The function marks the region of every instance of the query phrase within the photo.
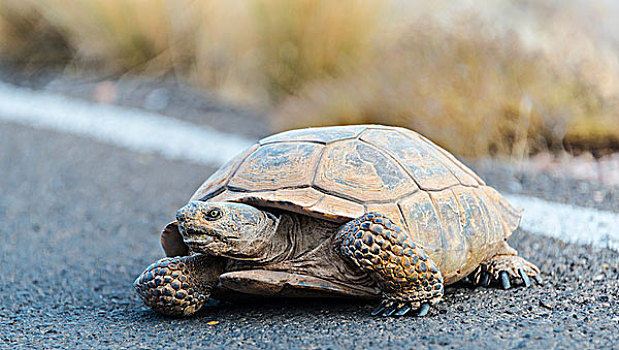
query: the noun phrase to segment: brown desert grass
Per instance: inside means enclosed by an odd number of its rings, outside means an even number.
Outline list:
[[[582,139],[609,140],[619,138],[618,102],[603,97],[594,84],[567,73],[541,53],[525,50],[515,35],[479,36],[480,25],[472,20],[461,23],[455,34],[430,23],[417,23],[403,38],[382,51],[373,62],[345,76],[313,83],[280,105],[275,115],[275,122],[282,128],[294,128],[309,125],[328,125],[374,123],[406,126],[423,134],[455,153],[466,156],[495,155],[507,155],[518,159],[540,151],[559,151]]]
[[[469,156],[502,155],[518,159],[539,151],[564,149],[581,144],[586,147],[616,147],[619,142],[619,62],[616,47],[598,41],[595,28],[575,21],[581,8],[565,6],[558,10],[545,5],[532,5],[531,11],[545,22],[537,47],[524,42],[517,29],[494,30],[483,15],[464,13],[450,17],[449,26],[437,11],[439,5],[416,5],[409,8],[402,1],[344,0],[232,0],[228,1],[162,0],[142,1],[120,0],[0,0],[0,58],[20,63],[26,69],[34,70],[56,64],[69,71],[94,70],[116,74],[172,75],[212,91],[233,102],[272,110],[272,124],[277,129],[324,125],[360,123],[379,123],[405,126],[421,132],[456,154]],[[597,9],[589,15],[600,19],[601,10]]]

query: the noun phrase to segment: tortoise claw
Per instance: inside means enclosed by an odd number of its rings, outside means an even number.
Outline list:
[[[542,279],[540,275],[535,273],[534,278],[537,283],[537,284],[542,285],[544,284]]]
[[[518,273],[522,279],[525,286],[525,287],[529,287],[531,284],[530,280],[528,276],[523,269],[518,269]]]
[[[512,286],[511,285],[508,273],[507,271],[501,271],[499,274],[501,282],[503,289],[508,289]]]
[[[490,275],[487,273],[483,273],[481,277],[481,281],[480,282],[481,286],[486,287],[490,286],[489,285]]]
[[[412,307],[407,304],[405,305],[396,311],[393,315],[394,316],[402,316],[406,315],[410,310],[411,312]]]
[[[420,308],[417,314],[417,317],[421,317],[426,316],[430,309],[430,304],[428,303],[423,303]]]
[[[490,277],[491,277],[489,273],[488,272],[487,265],[485,264],[481,264],[479,268],[479,274],[474,278],[475,284],[485,287],[489,287]]]
[[[387,307],[387,302],[383,301],[371,314],[372,316],[376,316],[382,313]]]
[[[387,317],[392,315],[396,311],[398,310],[398,306],[397,305],[393,305],[385,310],[381,315]]]
[[[522,284],[526,287],[531,286],[531,277],[539,284],[543,284],[539,274],[539,269],[534,265],[517,255],[496,255],[484,263],[480,264],[477,270],[475,270],[472,276],[476,284],[482,286],[486,287],[490,284],[495,282],[504,289],[508,289],[516,285]]]

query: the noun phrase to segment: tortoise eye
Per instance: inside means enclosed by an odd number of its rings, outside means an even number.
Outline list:
[[[211,210],[207,212],[207,219],[212,220],[213,220],[217,219],[221,217],[221,211],[218,209],[211,209]]]

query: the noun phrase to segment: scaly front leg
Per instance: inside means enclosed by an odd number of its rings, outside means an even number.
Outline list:
[[[408,233],[386,216],[378,213],[368,213],[348,223],[341,228],[336,238],[338,252],[349,259],[357,266],[363,269],[375,280],[382,291],[383,295],[381,305],[371,314],[387,316],[402,316],[413,310],[418,310],[417,316],[424,316],[428,311],[431,305],[441,300],[444,290],[442,276],[436,265],[425,253],[422,248],[413,241]]]
[[[135,289],[147,306],[159,313],[169,316],[188,316],[198,311],[208,299],[222,272],[225,260],[201,254],[169,258],[164,258],[150,265],[133,283]]]

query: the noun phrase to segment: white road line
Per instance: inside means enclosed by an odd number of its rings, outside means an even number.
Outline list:
[[[64,132],[87,137],[139,152],[157,153],[167,158],[218,166],[256,141],[212,129],[151,113],[108,105],[95,104],[49,93],[20,88],[0,83],[0,120],[16,123],[32,127]],[[507,195],[508,200],[515,205],[524,207],[524,214],[521,226],[527,231],[572,242],[589,243],[598,247],[608,247],[619,251],[619,213],[609,212],[563,204],[559,204],[521,195]]]
[[[619,213],[604,211],[588,208],[546,201],[538,198],[520,195],[508,194],[504,196],[512,205],[523,207],[524,211],[520,227],[526,231],[556,238],[565,241],[586,244],[591,244],[598,247],[604,247],[619,251]]]
[[[109,105],[95,104],[48,93],[18,88],[0,82],[0,120],[9,121],[37,128],[49,129],[87,137],[140,152],[159,153],[167,158],[184,160],[198,163],[221,164],[255,142],[241,137],[219,132],[213,129],[151,113]]]

